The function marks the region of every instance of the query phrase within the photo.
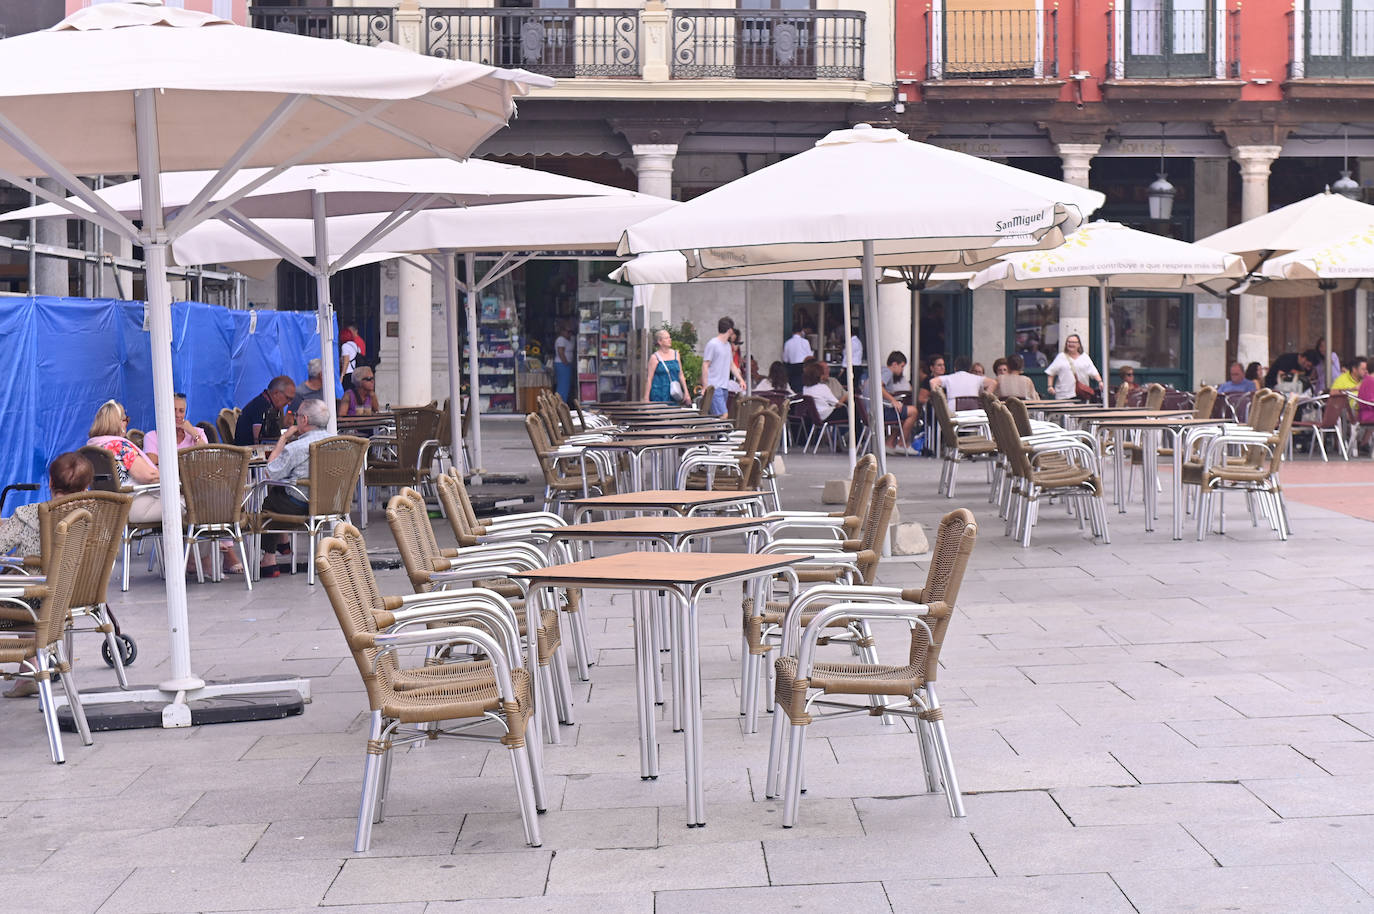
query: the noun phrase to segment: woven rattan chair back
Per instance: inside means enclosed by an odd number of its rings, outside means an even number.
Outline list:
[[[415,592],[427,592],[430,588],[429,578],[444,558],[435,538],[423,497],[413,489],[404,488],[388,501],[386,512],[387,521],[397,544],[410,581]]]
[[[132,496],[122,493],[87,491],[58,497],[39,505],[40,539],[42,546],[42,567],[45,574],[53,574],[49,566],[54,547],[53,536],[57,524],[77,511],[87,511],[91,517],[82,556],[70,600],[70,606],[92,606],[106,603],[108,583],[122,543],[122,537],[132,502]]]
[[[219,433],[219,437],[222,442],[229,443],[234,442],[237,422],[237,410],[229,408],[219,410],[215,423]]]
[[[197,446],[180,451],[178,456],[186,524],[194,526],[240,524],[245,522],[242,503],[247,485],[251,452],[249,448],[215,444]]]
[[[942,386],[938,385],[931,385],[929,401],[934,412],[943,440],[952,445],[957,439],[957,434],[948,400]]]
[[[865,516],[872,496],[874,483],[877,473],[877,460],[874,454],[865,454],[857,460],[851,480],[843,515],[845,517],[861,518]]]
[[[47,592],[40,605],[35,626],[36,647],[41,650],[53,644],[63,637],[69,612],[73,604],[72,599],[82,575],[82,565],[90,545],[89,540],[94,521],[90,511],[77,507],[53,525],[49,538],[50,550],[45,553]]]
[[[538,415],[531,413],[525,417],[525,427],[547,485],[553,485],[562,480],[554,464],[554,459],[550,456],[552,449],[542,419]]]
[[[940,521],[925,584],[920,594],[920,603],[943,602],[952,607],[956,605],[964,576],[977,539],[977,525],[973,514],[967,509],[960,508],[948,513]],[[933,619],[931,631],[934,646],[927,658],[926,678],[932,682],[936,678],[939,654],[949,622],[949,614]]]
[[[781,442],[784,421],[780,413],[768,406],[765,400],[765,406],[754,418],[754,422],[761,422],[760,438],[758,452],[761,467],[766,468],[772,465]]]
[[[80,448],[78,452],[90,462],[94,472],[94,476],[91,488],[98,491],[117,492],[121,489],[119,473],[112,452],[102,447],[87,445]]]
[[[1283,400],[1277,429],[1270,440],[1269,466],[1271,474],[1277,474],[1281,466],[1283,456],[1290,438],[1300,403],[1300,398],[1295,394],[1288,394]]]
[[[317,549],[316,564],[318,573],[367,691],[370,706],[376,710],[393,699],[395,694],[390,675],[395,666],[394,654],[386,655],[378,662],[376,649],[371,646],[368,636],[378,631],[374,609],[381,609],[380,600],[361,535],[351,525],[339,524],[335,531],[336,535],[322,539]]]
[[[715,390],[714,386],[708,385],[703,388],[702,398],[699,411],[702,416],[712,415],[712,404]]]
[[[125,437],[142,450],[144,445],[145,433],[139,429],[134,428],[127,430]]]
[[[397,466],[408,470],[415,467],[420,457],[422,444],[427,441],[438,439],[441,416],[439,409],[434,406],[400,408],[394,411]]]
[[[1009,412],[1014,424],[1018,436],[1027,436],[1033,433],[1029,412],[1024,400],[1016,397],[1012,397],[1004,401],[1005,409]]]
[[[735,420],[737,428],[749,429],[754,416],[760,412],[769,408],[769,402],[761,397],[751,396],[741,396],[735,403]]]
[[[1112,405],[1118,408],[1124,408],[1128,406],[1129,397],[1131,389],[1131,386],[1124,383],[1120,383],[1116,390]]]
[[[1162,408],[1166,391],[1163,385],[1156,383],[1152,383],[1146,387],[1144,405],[1146,409],[1153,410],[1158,410]]]
[[[987,413],[990,430],[997,448],[1006,457],[1008,472],[1013,476],[1021,478],[1030,478],[1031,468],[1028,458],[1022,445],[1009,409],[1000,403],[993,405]]]
[[[440,503],[460,546],[475,545],[479,533],[475,518],[468,513],[470,509],[465,486],[461,478],[452,470],[437,477],[436,486]]]
[[[1207,385],[1200,388],[1195,395],[1193,417],[1199,419],[1211,418],[1218,398],[1218,390],[1213,386]]]
[[[859,555],[858,565],[862,584],[873,584],[882,550],[881,540],[888,532],[897,497],[897,482],[895,476],[890,473],[879,477],[873,488],[869,506],[859,530],[858,540],[845,544],[854,546]]]
[[[367,439],[355,436],[334,436],[312,442],[310,446],[310,468],[309,511],[312,516],[345,516],[349,513],[364,466],[369,443]]]

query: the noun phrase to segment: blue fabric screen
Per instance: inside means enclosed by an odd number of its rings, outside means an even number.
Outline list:
[[[44,297],[0,299],[0,348],[6,355],[9,370],[0,377],[0,428],[4,428],[8,446],[0,449],[0,484],[39,482],[45,490],[31,493],[11,492],[3,505],[6,516],[19,504],[46,499],[46,469],[53,456],[84,445],[95,410],[108,399],[117,399],[126,407],[132,427],[147,430],[155,427],[149,335],[143,330],[144,304],[140,302]],[[307,362],[321,353],[315,312],[239,311],[193,302],[179,302],[172,305],[174,389],[187,395],[189,420],[214,422],[221,408],[245,405],[279,373],[303,381]],[[343,396],[335,378],[336,396]]]

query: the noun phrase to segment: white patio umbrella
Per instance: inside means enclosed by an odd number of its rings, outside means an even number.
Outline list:
[[[811,149],[746,176],[628,229],[619,247],[620,254],[678,250],[687,258],[689,275],[736,276],[801,269],[860,267],[863,272],[868,352],[880,352],[876,314],[877,268],[973,264],[1003,252],[1056,245],[1105,200],[1102,194],[989,161],[913,141],[900,131],[862,126],[832,132]],[[870,403],[881,405],[881,375],[870,371]],[[885,452],[876,447],[880,470],[885,470]]]
[[[1325,337],[1329,354],[1334,352],[1332,294],[1339,289],[1352,288],[1362,280],[1374,278],[1374,219],[1362,228],[1327,243],[1272,257],[1262,263],[1254,275],[1261,281],[1251,283],[1246,289],[1246,293],[1279,297],[1290,297],[1309,294],[1313,288],[1320,290],[1324,297]],[[1333,379],[1329,361],[1325,379],[1329,388]]]
[[[1108,405],[1110,290],[1115,288],[1136,289],[1177,289],[1223,278],[1240,278],[1246,270],[1240,256],[1132,229],[1115,222],[1095,221],[1073,233],[1058,248],[1005,255],[969,280],[969,288],[1030,289],[1039,288],[1096,287],[1099,291],[1099,327],[1103,374],[1102,394],[1104,405]]]
[[[207,213],[217,216],[218,223],[203,222],[176,240],[172,255],[184,265],[212,262],[216,258],[185,260],[187,243],[194,252],[197,237],[220,237],[227,228],[257,251],[268,250],[315,277],[324,378],[335,378],[333,312],[328,280],[341,264],[356,265],[353,253],[365,251],[428,207],[482,207],[540,200],[595,196],[633,197],[633,193],[546,172],[480,160],[420,159],[294,166],[271,177],[265,169],[244,169],[208,197]],[[316,246],[329,250],[329,217],[358,215],[348,234],[350,245],[336,261],[308,263],[291,243],[277,238],[270,229],[283,219],[309,231],[311,255]],[[211,171],[165,173],[160,177],[164,219],[196,200],[217,174]],[[132,218],[142,218],[142,182],[134,179],[100,191],[96,195],[114,210]],[[91,212],[80,198],[68,198],[64,205],[46,203],[0,215],[0,220],[70,217],[72,208]],[[337,429],[335,416],[331,413],[330,432]]]
[[[0,41],[0,177],[46,201],[61,202],[61,196],[29,179],[47,175],[93,208],[84,216],[144,248],[157,432],[165,440],[175,440],[172,394],[170,291],[165,272],[169,242],[206,216],[208,198],[242,167],[268,166],[262,180],[292,165],[312,162],[465,155],[510,118],[516,96],[552,81],[521,72],[237,26],[218,17],[141,0],[82,8],[52,28]],[[190,725],[187,697],[265,690],[264,683],[218,684],[210,689],[191,669],[185,582],[174,572],[166,580],[171,675],[156,689],[125,694],[134,701],[166,700],[164,726]],[[134,173],[145,179],[156,179],[163,170],[220,169],[215,179],[170,221],[164,221],[157,180],[144,180],[141,226],[100,201],[76,175]],[[180,527],[179,476],[174,460],[163,467],[163,528],[172,531]]]
[[[181,264],[223,263],[251,272],[287,253],[298,259],[309,257],[320,263],[316,250],[329,250],[325,268],[332,273],[380,255],[424,253],[445,276],[445,308],[449,357],[450,401],[459,410],[461,374],[457,338],[456,281],[449,257],[458,252],[465,253],[467,282],[464,286],[468,339],[477,340],[477,294],[542,251],[579,252],[612,250],[627,225],[677,206],[672,200],[504,165],[513,183],[527,175],[533,188],[550,178],[566,189],[576,188],[585,195],[526,202],[499,203],[460,209],[427,209],[377,231],[376,217],[361,215],[329,216],[322,224],[302,219],[261,219],[255,226],[272,244],[215,221],[192,229],[174,243],[173,254]],[[477,346],[470,345],[469,356],[474,470],[483,467],[482,455]],[[476,253],[498,253],[497,261],[480,279],[475,276]],[[452,453],[461,460],[461,421],[452,423]]]
[[[1325,300],[1325,330],[1328,354],[1333,353],[1331,292],[1353,288],[1355,279],[1276,277],[1263,272],[1263,266],[1271,258],[1338,241],[1360,232],[1374,222],[1374,207],[1333,193],[1328,190],[1256,217],[1197,241],[1201,245],[1240,255],[1245,259],[1249,281],[1245,286],[1228,289],[1232,293],[1281,298],[1301,297],[1323,292]],[[1325,374],[1331,374],[1329,363]]]

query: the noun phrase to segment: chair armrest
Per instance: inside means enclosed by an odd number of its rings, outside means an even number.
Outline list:
[[[828,628],[841,619],[860,620],[907,621],[913,630],[920,629],[925,633],[927,644],[934,645],[934,638],[929,624],[924,617],[942,614],[947,615],[950,610],[947,604],[937,603],[928,605],[903,603],[885,606],[869,602],[845,602],[829,605],[819,610],[800,634],[796,654],[798,660],[797,679],[808,678],[812,669],[814,652],[818,641]],[[796,619],[792,619],[791,628],[795,628]],[[788,618],[793,615],[789,607]]]

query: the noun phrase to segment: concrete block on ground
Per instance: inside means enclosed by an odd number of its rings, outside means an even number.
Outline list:
[[[844,505],[848,498],[849,480],[844,479],[826,481],[823,491],[821,500],[823,504],[832,505]]]
[[[913,522],[894,523],[891,529],[892,543],[892,551],[894,555],[920,555],[929,552],[930,548],[928,540],[921,524]]]

